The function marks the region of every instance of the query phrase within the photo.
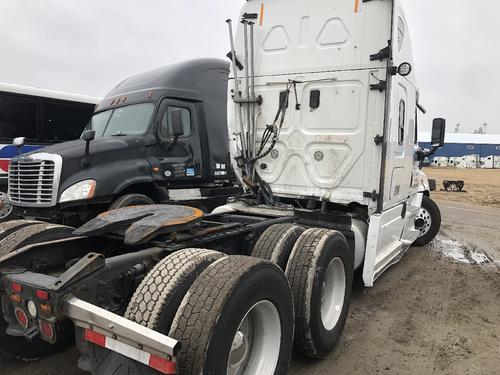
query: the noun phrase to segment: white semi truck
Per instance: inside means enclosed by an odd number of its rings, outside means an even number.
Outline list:
[[[370,288],[387,268],[398,262],[411,245],[423,245],[434,239],[440,228],[440,211],[431,199],[427,179],[417,165],[434,151],[420,150],[417,145],[417,112],[423,109],[419,102],[408,27],[399,1],[323,0],[246,0],[235,37],[229,19],[233,73],[229,83],[229,132],[234,168],[246,190],[209,215],[191,207],[155,205],[114,210],[100,215],[74,232],[75,237],[30,245],[0,258],[4,317],[11,329],[22,328],[30,338],[38,336],[52,344],[67,338],[69,326],[76,326],[77,341],[82,354],[81,365],[95,374],[285,374],[289,366],[292,350],[314,358],[324,358],[333,350],[341,335],[347,318],[354,271],[360,268],[365,285]],[[434,119],[432,139],[433,150],[444,144],[445,120]],[[180,119],[172,118],[174,128]]]

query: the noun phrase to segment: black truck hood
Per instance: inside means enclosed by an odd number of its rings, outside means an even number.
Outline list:
[[[100,154],[118,152],[125,149],[127,150],[145,147],[145,142],[141,136],[121,136],[119,137],[108,137],[98,138],[90,142],[90,156],[97,156]],[[86,142],[80,139],[77,140],[64,142],[46,147],[42,150],[38,150],[30,153],[28,155],[42,152],[62,155],[63,161],[78,158],[83,159],[85,152]]]
[[[89,165],[83,165],[82,161],[85,155],[86,142],[82,140],[71,141],[53,145],[27,154],[27,156],[39,153],[59,154],[62,158],[62,166],[59,184],[59,195],[67,188],[77,182],[88,179],[97,180],[96,197],[109,196],[115,193],[115,190],[120,188],[122,182],[130,180],[145,181],[151,181],[151,169],[148,160],[149,145],[155,147],[154,136],[149,135],[143,136],[121,136],[98,138],[90,142]]]

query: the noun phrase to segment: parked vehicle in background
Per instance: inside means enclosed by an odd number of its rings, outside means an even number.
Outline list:
[[[226,122],[228,63],[220,60],[202,59],[173,65],[130,77],[119,84],[99,103],[81,139],[56,144],[12,159],[9,175],[9,196],[16,215],[23,218],[32,218],[55,223],[77,226],[104,211],[134,205],[186,201],[208,211],[227,201],[227,196],[239,191],[230,163]]]
[[[448,167],[449,163],[449,159],[446,157],[435,157],[434,156],[433,161],[431,166],[435,168],[443,168]]]
[[[481,161],[481,169],[499,169],[500,167],[500,156],[492,155],[480,159],[482,160]]]
[[[8,170],[11,158],[19,154],[33,151],[55,143],[62,142],[79,138],[94,111],[96,105],[100,102],[100,98],[93,97],[37,88],[6,83],[0,83],[0,221],[9,220],[12,208],[6,197],[7,190]],[[17,137],[26,137],[25,145],[20,149],[12,144],[13,139]]]
[[[410,37],[400,0],[376,1],[315,0],[313,5],[303,0],[245,1],[236,37],[229,19],[232,66],[227,95],[229,137],[233,167],[246,191],[206,216],[195,207],[158,205],[121,208],[103,213],[70,234],[52,242],[38,243],[7,253],[19,244],[18,238],[32,231],[48,235],[51,231],[27,222],[0,241],[12,244],[0,260],[5,318],[11,338],[20,341],[28,335],[56,345],[72,334],[72,322],[77,328],[77,341],[87,368],[95,374],[229,374],[258,375],[286,374],[293,351],[315,359],[325,358],[336,346],[348,317],[354,271],[359,270],[368,288],[390,267],[399,261],[411,245],[422,246],[433,240],[439,231],[441,218],[438,206],[432,200],[428,181],[418,164],[444,144],[445,119],[434,119],[430,151],[416,148],[418,93]],[[121,93],[112,99],[123,105],[132,95]],[[172,129],[181,128],[182,115],[172,116]],[[81,171],[80,180],[91,178],[91,169]],[[34,350],[42,348],[40,344],[27,343]],[[163,110],[156,119],[161,124]]]
[[[456,168],[463,169],[476,169],[480,167],[480,158],[479,154],[473,154],[469,155],[466,155],[455,160],[455,164]]]

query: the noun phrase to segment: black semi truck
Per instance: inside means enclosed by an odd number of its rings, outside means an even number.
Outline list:
[[[173,65],[133,76],[116,86],[99,104],[81,139],[53,145],[12,159],[9,171],[9,196],[18,217],[38,219],[48,222],[77,226],[104,211],[134,205],[160,203],[184,200],[207,212],[225,202],[228,196],[238,190],[230,165],[226,117],[229,64],[217,59],[201,59]]]

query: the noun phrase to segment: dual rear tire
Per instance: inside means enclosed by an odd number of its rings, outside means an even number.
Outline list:
[[[160,261],[142,281],[130,302],[125,316],[129,319],[180,341],[181,349],[177,356],[178,374],[283,374],[287,372],[293,347],[299,352],[314,358],[323,358],[334,348],[344,327],[351,293],[354,259],[345,239],[339,232],[322,229],[307,229],[291,224],[281,224],[268,228],[256,243],[252,257],[226,255],[211,250],[188,249],[177,252]],[[155,374],[155,370],[118,354],[95,346],[92,349],[92,370],[94,374]]]
[[[294,345],[295,351],[312,358],[322,359],[334,349],[342,333],[347,317],[351,294],[354,269],[354,254],[349,248],[345,237],[338,231],[316,228],[306,229],[294,224],[278,224],[270,227],[259,238],[252,252],[252,256],[259,257],[274,262],[284,270],[291,287],[294,302],[295,320],[295,334]]]
[[[181,350],[177,357],[179,374],[240,374],[264,374],[285,373],[290,361],[293,335],[293,305],[290,287],[283,272],[275,265],[255,258],[240,256],[227,256],[215,251],[199,249],[188,249],[174,253],[157,264],[140,284],[130,302],[125,316],[131,320],[181,341]],[[113,352],[92,346],[92,370],[94,374],[156,374],[153,369]]]

